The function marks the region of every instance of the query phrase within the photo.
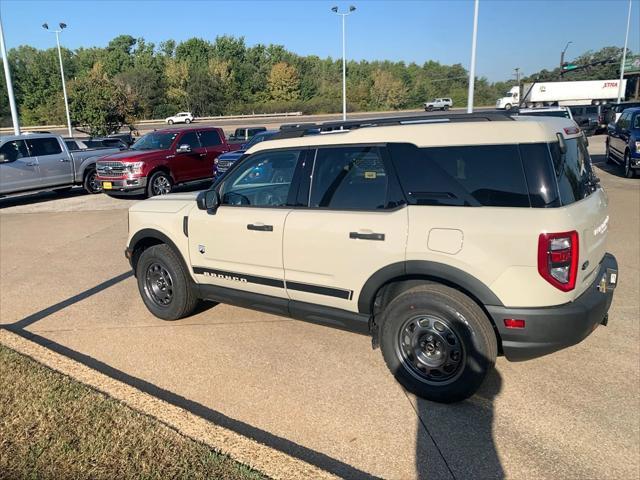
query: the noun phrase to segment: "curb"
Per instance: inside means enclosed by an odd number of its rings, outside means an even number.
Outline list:
[[[183,409],[140,391],[122,382],[113,379],[88,367],[4,329],[0,329],[0,344],[12,349],[52,369],[70,377],[103,393],[144,414],[154,418],[187,437],[205,444],[214,450],[250,467],[274,479],[308,478],[323,479],[333,479],[337,477],[319,468],[210,422]]]

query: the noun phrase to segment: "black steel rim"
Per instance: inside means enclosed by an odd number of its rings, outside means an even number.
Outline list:
[[[399,332],[397,344],[397,352],[403,364],[409,373],[424,383],[441,385],[453,382],[462,372],[466,354],[462,341],[446,320],[433,315],[419,315],[411,318],[404,322]]]
[[[153,302],[162,307],[166,307],[170,305],[173,299],[174,287],[173,280],[170,273],[165,267],[158,263],[152,263],[147,269],[145,277],[145,291],[147,295]]]
[[[170,182],[166,176],[162,175],[159,175],[154,178],[152,185],[152,192],[154,196],[160,195],[164,195],[170,193],[171,187]]]
[[[101,191],[102,189],[101,183],[97,180],[97,176],[95,172],[90,173],[89,182],[89,186],[91,190],[91,191],[96,193]]]

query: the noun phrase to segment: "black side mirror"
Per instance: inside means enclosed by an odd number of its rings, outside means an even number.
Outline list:
[[[201,210],[205,210],[211,213],[215,213],[220,203],[220,199],[216,190],[207,190],[199,193],[196,200],[198,208]]]

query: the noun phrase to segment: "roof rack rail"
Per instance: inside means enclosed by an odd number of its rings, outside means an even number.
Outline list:
[[[404,116],[358,119],[343,121],[331,121],[319,123],[308,122],[310,123],[284,124],[280,126],[280,132],[273,136],[272,139],[298,138],[310,134],[317,134],[325,132],[352,130],[354,129],[394,125],[409,125],[431,123],[489,121],[514,121],[509,112],[491,112],[487,113],[428,115]]]

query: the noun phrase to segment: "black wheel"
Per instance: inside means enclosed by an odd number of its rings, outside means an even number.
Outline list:
[[[198,300],[193,290],[191,280],[174,251],[168,245],[163,244],[150,247],[142,252],[136,267],[136,274],[139,291],[145,304],[151,313],[164,320],[176,320],[190,315],[197,308]]]
[[[447,105],[446,104],[443,108],[444,111],[448,111],[449,110],[449,106]]]
[[[170,176],[166,173],[162,171],[158,171],[153,173],[149,179],[147,187],[147,197],[150,197],[164,195],[171,193],[173,185]]]
[[[191,120],[187,118],[186,120],[185,118],[185,124],[190,124],[191,122]]]
[[[634,176],[634,172],[632,168],[631,167],[631,163],[629,151],[626,151],[624,157],[624,161],[623,165],[624,171],[624,176],[627,178],[633,178]]]
[[[89,169],[85,174],[83,184],[83,189],[90,194],[97,194],[102,192],[102,187],[100,182],[96,180],[97,175],[95,169]]]
[[[609,144],[607,142],[605,149],[606,164],[611,164],[615,163],[613,158],[612,158]]]
[[[174,121],[170,119],[166,122],[170,125],[173,125],[174,123]]]
[[[388,367],[400,383],[411,392],[425,399],[445,403],[460,401],[474,394],[482,383],[487,373],[494,365],[497,354],[497,340],[491,324],[484,313],[477,304],[461,292],[443,285],[427,283],[404,292],[392,300],[383,311],[380,341],[383,356]]]
[[[429,112],[433,110],[433,107],[432,106],[428,106],[427,108],[426,106],[426,111],[430,111]]]

